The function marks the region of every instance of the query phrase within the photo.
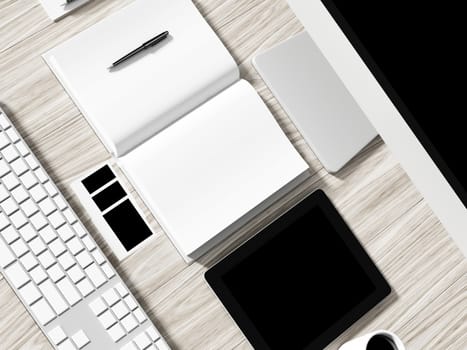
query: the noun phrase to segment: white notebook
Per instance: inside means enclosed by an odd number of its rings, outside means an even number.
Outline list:
[[[121,167],[177,248],[187,261],[197,258],[255,215],[259,211],[308,177],[308,166],[291,144],[261,99],[247,82],[239,79],[239,70],[230,54],[194,6],[189,0],[137,0],[130,5],[46,53],[44,58],[106,146],[118,160]],[[169,39],[112,71],[107,70],[111,63],[153,36],[166,30],[170,31]]]

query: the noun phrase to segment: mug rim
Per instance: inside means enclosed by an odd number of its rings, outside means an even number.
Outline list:
[[[396,334],[392,332],[387,330],[381,329],[367,334],[368,338],[367,342],[375,336],[378,335],[384,335],[394,342],[395,345],[397,350],[405,350],[405,347],[401,340]]]
[[[390,331],[382,329],[377,330],[373,331],[361,335],[349,340],[340,346],[338,350],[353,350],[357,349],[362,350],[366,350],[366,346],[368,342],[373,336],[377,335],[381,335],[386,336],[392,340],[395,345],[397,350],[406,350],[405,346],[401,339],[400,339],[398,335]]]

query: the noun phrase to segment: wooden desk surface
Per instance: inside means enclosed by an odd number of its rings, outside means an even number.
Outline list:
[[[337,176],[328,175],[252,67],[251,59],[256,53],[301,31],[302,27],[288,7],[285,0],[195,0],[196,5],[233,55],[240,67],[242,76],[253,84],[272,111],[292,142],[310,165],[312,178],[291,194],[268,210],[198,262],[187,267],[153,218],[146,212],[157,237],[147,246],[121,263],[110,257],[120,273],[174,349],[247,349],[251,347],[203,280],[203,272],[220,258],[251,236],[283,210],[314,189],[323,187],[394,289],[393,297],[359,321],[331,344],[328,349],[335,349],[346,340],[364,332],[382,328],[396,332],[410,349],[467,349],[467,262],[381,140],[377,139]],[[127,4],[132,0],[96,0],[58,23],[51,23],[36,0],[0,0],[0,103],[7,108],[14,123],[70,201],[105,252],[109,251],[71,191],[69,185],[80,172],[110,157],[83,117],[40,57],[42,53]],[[0,275],[0,349],[51,349],[49,344]]]

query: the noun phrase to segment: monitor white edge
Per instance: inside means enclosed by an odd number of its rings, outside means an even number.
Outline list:
[[[320,0],[287,0],[290,6],[343,82],[387,145],[455,242],[464,255],[467,256],[467,211],[462,202],[410,128],[406,122],[364,62],[326,8]]]

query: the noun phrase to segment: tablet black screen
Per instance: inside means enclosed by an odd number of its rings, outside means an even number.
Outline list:
[[[338,335],[336,327],[345,329],[351,319],[368,310],[362,310],[363,303],[373,298],[383,290],[387,293],[389,288],[384,281],[385,288],[381,288],[381,279],[375,278],[367,269],[376,269],[348,229],[342,230],[343,221],[331,222],[334,209],[329,205],[317,205],[316,198],[305,201],[248,242],[230,257],[220,263],[221,268],[214,272],[214,290],[220,290],[220,296],[243,330],[252,335],[250,339],[255,348],[278,349],[313,349],[321,347]],[[323,193],[314,194],[327,202]],[[358,259],[361,254],[365,254],[365,259]]]

